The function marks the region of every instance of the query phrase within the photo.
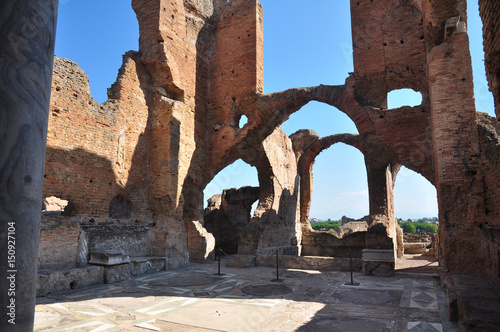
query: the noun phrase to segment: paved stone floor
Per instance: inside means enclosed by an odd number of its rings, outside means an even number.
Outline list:
[[[370,277],[355,273],[354,278],[359,286],[350,285],[350,273],[341,272],[283,269],[280,273],[281,282],[274,282],[276,269],[265,267],[258,267],[247,269],[226,268],[222,263],[222,276],[213,275],[217,272],[217,263],[194,264],[180,270],[159,272],[119,283],[74,290],[38,298],[36,309],[35,331],[173,331],[177,332],[232,331],[396,331],[426,332],[435,331],[457,331],[456,326],[445,319],[444,294],[440,291],[436,278],[428,275],[398,275],[393,278]]]

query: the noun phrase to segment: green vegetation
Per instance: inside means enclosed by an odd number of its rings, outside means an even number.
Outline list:
[[[422,218],[415,221],[409,220],[411,219],[404,220],[400,218],[397,219],[399,224],[403,229],[403,233],[437,233],[438,227],[437,223],[439,218],[433,217],[431,218]],[[327,221],[321,222],[310,222],[311,226],[314,230],[323,231],[334,231],[342,225],[342,222],[339,220],[334,220],[328,219]]]
[[[401,225],[404,233],[416,233],[416,225],[414,223],[410,222],[407,222]]]
[[[404,233],[437,233],[438,227],[437,223],[438,219],[435,217],[431,218],[423,218],[413,221],[409,219],[404,222],[400,217],[398,220],[399,225],[402,227]]]
[[[327,221],[321,222],[311,222],[311,226],[314,230],[323,231],[335,230],[342,225],[342,222],[339,220],[333,221],[335,220],[328,219]]]

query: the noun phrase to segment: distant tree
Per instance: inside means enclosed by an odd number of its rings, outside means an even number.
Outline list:
[[[330,230],[335,230],[342,225],[342,222],[340,220],[338,221],[331,220],[330,217],[327,221],[320,223],[311,222],[311,227],[315,230],[323,230],[321,231]]]
[[[430,224],[425,225],[425,232],[430,233],[437,233],[438,227],[438,225],[432,223],[428,223]]]
[[[416,227],[414,223],[410,222],[407,222],[403,224],[402,227],[404,233],[416,233]]]

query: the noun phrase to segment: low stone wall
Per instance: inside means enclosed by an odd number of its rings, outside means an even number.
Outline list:
[[[280,268],[286,268],[310,270],[339,271],[350,271],[350,258],[326,257],[304,256],[293,256],[283,255],[278,258]],[[256,266],[276,267],[276,256],[264,255],[257,255],[256,262]],[[362,268],[362,260],[359,258],[353,258],[352,261],[353,267],[353,271],[357,272],[361,272]]]
[[[343,238],[340,238],[331,233],[315,231],[316,232],[304,233],[302,239],[302,256],[314,256],[327,257],[348,258],[351,251],[353,258],[361,258],[361,250],[366,248],[366,236],[367,232],[358,232],[347,235]]]
[[[431,256],[437,256],[437,245],[438,239],[437,234],[427,233],[423,233],[419,234],[404,234],[403,237],[404,250],[404,254],[419,254]]]
[[[157,272],[165,269],[169,266],[167,257],[135,257],[128,263],[108,266],[94,265],[88,265],[83,267],[60,270],[40,270],[38,274],[37,283],[37,297],[46,296],[51,293],[80,288],[104,283],[108,284],[126,280],[148,273]]]
[[[154,224],[138,221],[131,219],[119,221],[111,218],[87,219],[80,217],[69,217],[58,214],[51,214],[42,216],[40,236],[39,263],[39,269],[52,270],[61,270],[85,266],[88,262],[90,251],[119,250],[132,257],[150,257],[155,255],[153,252]]]

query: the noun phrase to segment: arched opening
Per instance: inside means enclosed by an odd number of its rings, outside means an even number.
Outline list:
[[[214,235],[216,243],[216,248],[220,248],[226,254],[236,254],[238,251],[238,240],[244,228],[249,222],[253,214],[258,203],[259,196],[259,192],[258,178],[256,169],[239,159],[219,172],[206,187],[204,191],[204,226],[206,230]]]
[[[344,144],[336,144],[324,151],[316,158],[313,168],[313,188],[309,218],[310,221],[313,217],[318,221],[326,221],[329,219],[333,221],[340,221],[345,216],[349,218],[358,220],[369,214],[369,206],[367,176],[363,153],[355,148]]]
[[[412,89],[406,89],[402,89],[394,90],[388,93],[387,101],[389,109],[393,109],[398,108],[405,106],[409,106],[411,107],[418,106],[422,104],[422,94]]]
[[[130,50],[138,50],[139,29],[137,19],[129,1],[110,2],[106,1],[89,0],[87,1],[60,1],[58,12],[55,53],[58,57],[67,58],[77,63],[89,75],[92,95],[97,102],[101,103],[107,100],[107,89],[115,82],[118,70],[122,63],[122,54]]]
[[[364,193],[364,205],[368,206],[367,192],[366,170],[363,155],[356,149],[344,144],[336,144],[325,150],[315,158],[314,165],[312,169],[313,176],[311,186],[312,193],[307,193],[310,198],[310,204],[301,204],[301,210],[310,205],[309,214],[309,220],[320,224],[315,228],[321,230],[329,227],[322,223],[329,220],[334,222],[337,227],[343,215],[353,218],[361,218],[367,214],[368,208],[357,209],[352,207],[343,212],[341,211],[343,203],[339,202],[354,194],[352,188]],[[335,133],[357,133],[357,128],[351,119],[344,113],[329,105],[313,101],[304,106],[297,112],[293,113],[287,121],[283,123],[282,128],[286,134],[291,135],[299,130],[306,128],[314,130],[320,139]],[[346,179],[351,179],[357,184],[353,185]],[[338,210],[332,210],[336,205]],[[332,202],[337,201],[338,205]],[[361,179],[362,183],[357,183]],[[309,199],[304,197],[300,199]]]
[[[311,101],[300,109],[300,110],[292,114],[289,119],[282,124],[282,129],[285,134],[290,135],[301,129],[311,129],[315,131],[320,138],[337,133],[358,133],[357,129],[354,123],[346,114],[331,106],[320,102]]]
[[[416,267],[427,264],[429,260],[434,260],[438,255],[437,250],[438,210],[436,189],[429,181],[419,174],[402,166],[397,176],[394,191],[394,196],[395,216],[403,231],[404,260],[411,263],[404,264]],[[438,265],[435,261],[434,268]]]
[[[132,216],[132,203],[125,197],[121,195],[116,195],[111,201],[109,207],[109,216],[110,218],[119,219],[123,218],[124,219],[131,218]]]
[[[238,121],[238,126],[239,128],[243,128],[248,122],[248,117],[245,115],[241,115],[241,116]]]

